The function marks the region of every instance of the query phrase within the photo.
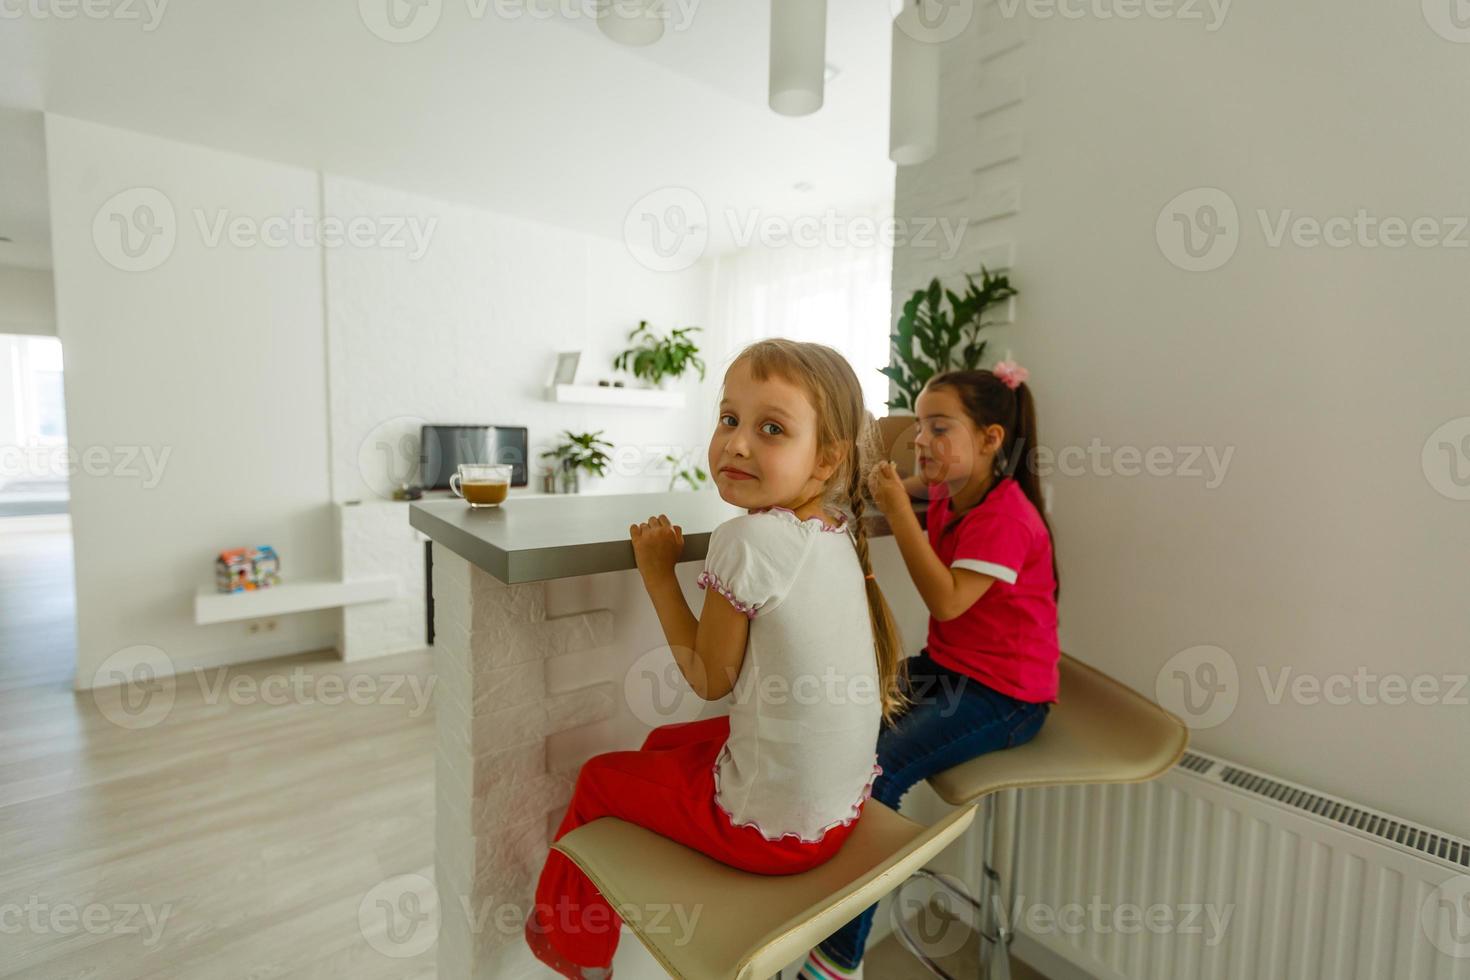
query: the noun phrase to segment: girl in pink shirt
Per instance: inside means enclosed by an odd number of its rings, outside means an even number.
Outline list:
[[[901,481],[890,462],[877,463],[867,477],[875,502],[888,519],[911,577],[930,612],[926,647],[907,661],[902,688],[910,704],[896,722],[883,724],[878,745],[879,775],[871,796],[896,810],[907,790],[918,781],[980,755],[1025,743],[1039,731],[1058,693],[1057,576],[1049,525],[1044,517],[1033,453],[1037,445],[1034,403],[1024,369],[1006,360],[992,370],[947,371],[930,379],[918,396],[917,473]],[[814,948],[802,970],[802,980],[844,980],[861,975],[861,960],[875,905]],[[914,496],[929,501],[922,528],[912,505]]]

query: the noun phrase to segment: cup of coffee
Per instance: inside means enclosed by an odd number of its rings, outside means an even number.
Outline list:
[[[512,474],[512,466],[507,464],[460,464],[449,480],[450,489],[469,503],[472,508],[496,507],[507,498]]]

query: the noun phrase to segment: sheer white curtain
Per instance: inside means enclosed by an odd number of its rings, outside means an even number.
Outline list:
[[[863,388],[865,404],[875,417],[887,414],[888,379],[877,371],[889,363],[889,350],[892,247],[876,235],[874,244],[845,244],[849,240],[861,240],[856,231],[888,220],[881,210],[851,218],[822,244],[753,245],[713,258],[708,339],[709,393],[717,392],[725,367],[744,346],[754,340],[774,336],[828,344],[849,359]]]

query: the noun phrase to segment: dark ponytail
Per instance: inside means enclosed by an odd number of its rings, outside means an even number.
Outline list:
[[[1051,537],[1053,574],[1056,586],[1053,598],[1059,598],[1059,579],[1055,540],[1044,506],[1038,469],[1038,436],[1034,398],[1028,385],[1023,380],[1013,389],[997,375],[987,369],[945,371],[930,379],[925,386],[928,390],[943,386],[955,390],[976,428],[1000,425],[1004,432],[1003,444],[996,457],[996,477],[1011,476],[1035,508]]]

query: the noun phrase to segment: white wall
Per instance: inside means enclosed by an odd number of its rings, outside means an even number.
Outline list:
[[[49,271],[5,266],[0,266],[0,334],[54,335],[56,331],[52,276]]]
[[[213,555],[223,547],[269,543],[279,550],[286,576],[327,575],[333,563],[326,428],[326,383],[319,248],[208,245],[195,224],[194,209],[258,218],[318,210],[318,181],[314,173],[56,116],[46,117],[59,333],[65,353],[69,444],[104,464],[80,471],[70,482],[78,602],[78,686],[90,686],[100,665],[115,652],[143,643],[161,649],[179,668],[331,646],[335,620],[324,612],[283,618],[269,641],[250,638],[241,623],[198,628],[191,619],[195,587],[211,582]],[[113,266],[121,239],[110,213],[132,220],[140,198],[109,204],[116,194],[138,187],[157,189],[171,203],[176,238],[171,252],[155,269],[129,272]],[[145,449],[163,466],[150,470],[137,460]]]
[[[213,553],[225,546],[270,543],[281,552],[286,577],[333,576],[340,570],[335,501],[382,498],[417,451],[396,437],[416,433],[419,421],[526,424],[535,454],[562,429],[602,429],[615,445],[614,472],[588,489],[604,492],[664,489],[669,473],[658,459],[670,444],[703,453],[709,427],[692,381],[687,412],[550,404],[542,392],[559,350],[584,350],[580,381],[607,374],[627,331],[642,317],[661,329],[699,322],[705,310],[706,269],[661,274],[640,267],[620,243],[342,179],[59,117],[48,117],[47,130],[60,334],[65,352],[69,442],[78,453],[95,452],[100,463],[72,481],[79,629],[78,685],[89,687],[100,664],[116,651],[143,643],[163,650],[179,669],[333,646],[340,640],[340,615],[328,612],[283,617],[273,639],[262,643],[238,623],[201,628],[192,624],[192,592],[211,582]],[[308,232],[317,218],[366,221],[367,237],[342,243]],[[171,230],[143,249],[138,224],[150,220]],[[120,222],[142,254],[123,251]],[[229,222],[243,219],[245,237],[232,241]],[[404,588],[418,590],[421,576],[409,569]]]
[[[1470,783],[1463,778],[1470,706],[1445,702],[1467,666],[1470,503],[1436,491],[1453,484],[1448,461],[1431,445],[1431,467],[1420,456],[1437,426],[1469,415],[1466,248],[1269,245],[1257,215],[1380,216],[1441,218],[1470,213],[1463,172],[1470,142],[1451,95],[1463,85],[1466,48],[1431,31],[1418,5],[1234,4],[1217,31],[1198,20],[1031,17],[1022,2],[1009,25],[995,4],[985,10],[986,25],[946,49],[944,153],[927,165],[899,170],[898,214],[966,214],[999,182],[1019,181],[1024,206],[1001,230],[1016,236],[1019,322],[998,335],[1033,372],[1043,442],[1052,447],[1206,447],[1235,453],[1218,488],[1190,475],[1053,474],[1064,648],[1180,711],[1176,666],[1195,678],[1204,656],[1239,674],[1217,697],[1224,720],[1193,732],[1195,746],[1454,833],[1470,834]],[[1222,189],[1239,209],[1239,247],[1214,271],[1185,272],[1165,255],[1181,255],[1172,215],[1156,238],[1159,215],[1176,194],[1199,186]],[[1430,678],[1441,690],[1435,705],[1368,703],[1356,688],[1358,674],[1368,677]],[[1283,669],[1330,683],[1352,682],[1347,704],[1273,697],[1260,672],[1275,686]],[[1022,76],[1025,102],[976,121],[975,109]],[[1024,135],[1019,161],[973,174],[1009,132]],[[1028,44],[982,66],[981,51],[1008,32],[1030,35]],[[894,302],[899,304],[920,264],[896,258]],[[961,189],[946,205],[941,187]],[[1205,644],[1225,651],[1184,653]]]
[[[559,351],[582,350],[577,383],[594,383],[598,377],[633,379],[612,370],[612,359],[641,318],[662,331],[702,320],[706,282],[702,269],[660,274],[641,267],[621,243],[330,175],[325,180],[326,212],[347,221],[400,219],[423,230],[424,249],[344,248],[329,250],[326,262],[335,500],[381,497],[397,482],[412,478],[421,423],[483,423],[527,426],[532,458],[531,489],[538,489],[536,456],[568,428],[575,432],[600,430],[618,449],[607,477],[586,488],[602,493],[666,489],[669,471],[659,460],[668,445],[693,446],[702,457],[709,430],[699,412],[694,381],[683,380],[690,410],[579,406],[549,402],[544,395]]]

